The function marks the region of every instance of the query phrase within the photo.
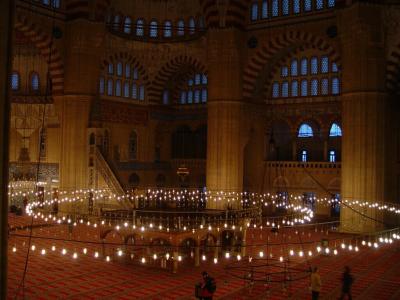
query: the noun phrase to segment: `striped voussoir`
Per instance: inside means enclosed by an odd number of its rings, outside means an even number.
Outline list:
[[[388,92],[395,95],[400,94],[399,90],[400,86],[400,44],[398,44],[394,50],[391,53],[389,57],[387,62],[386,75],[386,85]]]
[[[158,72],[148,91],[148,98],[150,102],[155,103],[160,103],[162,99],[162,96],[165,86],[169,79],[181,69],[183,68],[191,70],[191,73],[199,72],[200,73],[206,73],[206,69],[203,63],[196,59],[192,57],[184,55],[180,55],[172,59],[163,66],[161,68]]]
[[[63,93],[64,87],[64,71],[63,60],[58,50],[52,42],[51,37],[51,33],[46,32],[35,24],[30,22],[26,17],[17,14],[15,22],[15,29],[22,33],[39,49],[40,53],[44,56],[46,60],[49,65],[49,70],[52,86],[52,95],[59,95]],[[51,28],[48,29],[51,31]]]
[[[221,23],[219,19],[225,17],[224,27],[232,27],[243,28],[247,25],[249,6],[250,0],[232,0],[228,1],[206,0],[200,0],[200,5],[201,5],[207,27],[219,27]]]
[[[322,38],[306,32],[298,32],[290,31],[263,44],[249,60],[243,76],[243,97],[246,99],[250,99],[254,97],[254,93],[257,85],[257,81],[268,62],[285,49],[289,49],[295,47],[295,50],[290,51],[289,55],[294,55],[293,51],[299,51],[308,47],[312,47],[320,50],[330,57],[330,61],[335,61],[340,69],[340,58],[338,52]],[[276,64],[268,76],[266,81],[269,82],[274,74],[273,71],[277,72],[280,64]],[[268,88],[264,87],[262,97],[265,99]]]

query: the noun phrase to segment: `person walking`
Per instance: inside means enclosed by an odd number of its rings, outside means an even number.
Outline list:
[[[311,286],[312,300],[318,300],[321,288],[321,280],[320,276],[318,272],[318,268],[316,267],[315,266],[312,270],[311,277]]]
[[[345,295],[347,295],[349,300],[352,300],[351,291],[351,287],[353,283],[354,279],[352,275],[350,274],[350,270],[349,266],[345,266],[345,269],[342,276],[342,291],[341,296],[339,299],[341,300],[345,298]]]

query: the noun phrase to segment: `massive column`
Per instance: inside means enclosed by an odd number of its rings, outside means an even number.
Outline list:
[[[241,58],[240,50],[243,46],[242,35],[241,31],[233,28],[227,29],[210,29],[208,33],[208,64],[209,86],[208,119],[207,162],[207,188],[212,191],[230,191],[241,192],[243,184],[243,152],[244,148],[243,139],[243,118]],[[209,208],[225,208],[226,201],[219,202],[211,202],[207,204]]]
[[[12,24],[11,19],[13,15],[12,5],[10,0],[2,0],[0,3],[0,58],[0,141],[0,165],[0,299],[7,299],[7,274],[8,242],[8,199],[7,195],[8,179],[9,124],[10,108],[8,78],[8,74],[10,74],[11,64],[11,40]]]
[[[385,121],[387,98],[384,92],[385,67],[384,34],[383,22],[380,12],[381,8],[379,4],[363,3],[359,2],[342,11],[339,18],[339,31],[342,38],[342,125],[343,129],[342,152],[342,200],[355,200],[375,202],[385,201],[385,178],[386,174],[385,161],[385,149],[387,145],[385,139]],[[374,210],[351,205],[357,212],[350,208],[342,207],[341,212],[341,230],[348,232],[372,232],[382,228],[382,215]]]

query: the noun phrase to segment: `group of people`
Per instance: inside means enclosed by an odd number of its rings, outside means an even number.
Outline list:
[[[351,287],[354,281],[354,279],[350,272],[350,268],[346,265],[342,277],[342,288],[341,295],[339,299],[343,300],[347,294],[348,299],[350,300],[352,299],[351,292]],[[321,278],[318,272],[318,268],[314,267],[312,270],[311,277],[311,282],[310,286],[312,295],[312,300],[316,300],[319,299],[319,295],[321,290],[322,283],[321,282]]]
[[[196,285],[195,296],[202,300],[212,300],[214,294],[216,290],[216,282],[214,278],[210,277],[208,273],[204,271],[202,274],[202,281]],[[339,299],[341,300],[345,299],[346,294],[349,300],[353,299],[352,298],[351,293],[351,287],[354,281],[354,279],[350,272],[350,268],[346,265],[342,277],[342,286],[341,295]],[[312,300],[318,300],[322,285],[320,276],[317,267],[313,267],[311,271],[310,286],[311,291],[312,295]]]

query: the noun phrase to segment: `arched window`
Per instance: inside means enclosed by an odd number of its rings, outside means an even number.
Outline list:
[[[340,92],[340,85],[339,78],[335,77],[333,78],[332,79],[332,88],[331,86],[332,94],[334,95],[338,95]]]
[[[104,77],[100,77],[99,84],[99,93],[100,95],[104,95],[105,91],[105,86]]]
[[[171,21],[165,21],[164,24],[164,37],[168,38],[172,36],[172,25]]]
[[[129,158],[130,160],[134,160],[137,159],[137,135],[135,131],[132,131],[129,136],[129,143],[128,152]]]
[[[184,36],[185,32],[184,29],[185,25],[184,20],[179,20],[177,24],[177,35],[180,36]]]
[[[288,77],[289,73],[288,72],[288,67],[286,66],[282,66],[281,71],[281,77]]]
[[[196,89],[194,92],[194,103],[199,103],[200,101],[200,90]]]
[[[133,71],[133,78],[134,80],[138,80],[139,78],[138,68],[134,68]]]
[[[282,15],[289,15],[289,0],[282,0]]]
[[[206,74],[202,74],[202,85],[207,85],[208,83],[208,79]]]
[[[297,97],[298,95],[298,82],[297,80],[293,80],[291,84],[291,96],[293,97]]]
[[[201,83],[201,74],[197,73],[195,76],[195,81],[194,79],[195,85],[200,85]]]
[[[329,136],[332,137],[340,137],[342,136],[342,132],[340,127],[337,123],[333,123],[330,129],[330,131]]]
[[[311,74],[316,75],[314,74],[318,74],[318,58],[316,57],[312,57],[311,60]]]
[[[324,7],[324,0],[316,0],[316,9],[319,10],[323,9]]]
[[[291,76],[297,76],[298,74],[298,63],[297,59],[293,59],[291,62]]]
[[[59,0],[52,0],[52,7],[55,8],[60,8],[61,6],[61,1]],[[47,1],[49,0],[45,0]]]
[[[322,56],[321,59],[321,73],[325,74],[329,72],[329,58],[326,56]]]
[[[303,75],[303,76],[308,74],[308,59],[306,58],[302,58],[301,61],[301,70],[300,74]]]
[[[40,84],[39,83],[39,77],[38,73],[34,72],[31,75],[31,87],[32,91],[37,92],[39,91]]]
[[[193,104],[193,92],[191,89],[189,92],[188,90],[187,97],[187,103],[191,104],[192,102]]]
[[[318,94],[318,79],[315,79],[315,78],[311,80],[311,96],[317,96]]]
[[[272,88],[272,97],[274,98],[278,98],[280,95],[279,91],[280,87],[280,84],[278,82],[274,82]]]
[[[299,14],[300,12],[300,0],[293,0],[293,13],[295,14]]]
[[[329,153],[329,162],[334,163],[336,162],[336,152],[334,150],[330,150]]]
[[[308,81],[305,79],[304,78],[301,82],[301,96],[308,96]]]
[[[142,19],[138,19],[136,22],[136,36],[142,36],[140,37],[144,36],[144,20]]]
[[[257,21],[258,19],[258,4],[257,2],[253,2],[251,8],[251,21]]]
[[[196,26],[195,25],[195,20],[192,16],[189,20],[189,34],[191,34],[191,35],[195,33]]]
[[[125,64],[125,76],[126,78],[130,78],[131,68],[130,69],[130,64],[126,63],[128,64]]]
[[[121,80],[117,80],[115,86],[115,96],[121,96]]]
[[[41,2],[43,3],[41,4],[48,5],[50,4],[50,0],[42,0]]]
[[[121,16],[118,15],[114,16],[113,27],[114,30],[119,30],[120,26],[120,17]]]
[[[108,79],[107,86],[107,94],[108,96],[112,96],[113,94],[113,81],[112,79]]]
[[[327,78],[323,78],[321,81],[321,94],[324,95],[328,95],[329,93],[329,80]]]
[[[145,89],[144,85],[140,85],[139,90],[139,100],[144,101],[145,97]]]
[[[113,64],[111,63],[109,63],[108,66],[108,74],[112,75],[114,72],[113,68]]]
[[[169,104],[169,92],[168,90],[164,90],[163,93],[163,104],[165,105]]]
[[[132,89],[131,98],[136,99],[138,98],[137,93],[137,86],[136,84],[132,84]]]
[[[203,88],[201,93],[201,97],[202,103],[206,103],[208,99],[208,92],[206,88]]]
[[[19,73],[14,71],[11,75],[11,88],[14,92],[15,91],[19,90],[20,82],[20,80]]]
[[[284,81],[283,80],[282,84],[281,88],[282,86],[281,96],[285,98],[289,96],[289,86],[288,81]]]
[[[181,91],[180,99],[180,103],[182,104],[186,104],[187,100],[186,102],[186,91]]]
[[[158,35],[158,24],[156,20],[152,20],[150,23],[150,29],[149,27],[150,31],[149,34],[151,38],[156,38]]]
[[[335,0],[328,0],[328,7],[330,8],[335,7]]]
[[[263,0],[262,5],[261,16],[263,19],[267,19],[268,17],[268,0]]]
[[[312,9],[312,0],[304,0],[304,11],[307,12],[311,11]]]
[[[122,76],[123,70],[122,64],[123,63],[119,62],[117,64],[117,76]]]
[[[132,21],[130,17],[126,17],[124,23],[124,33],[129,34],[130,34],[132,30],[131,29],[132,25]]]
[[[129,82],[125,82],[124,85],[124,97],[129,98],[130,94],[129,96],[130,89]]]
[[[298,132],[298,137],[303,138],[309,137],[313,137],[313,130],[310,125],[309,125],[305,123],[301,125]]]
[[[307,157],[308,155],[306,154],[308,154],[306,150],[302,150],[301,153],[301,162],[307,162],[308,157]]]
[[[272,17],[276,17],[279,16],[279,1],[277,0],[272,0]]]
[[[338,72],[338,67],[336,63],[334,61],[332,64],[332,72],[334,73]]]

